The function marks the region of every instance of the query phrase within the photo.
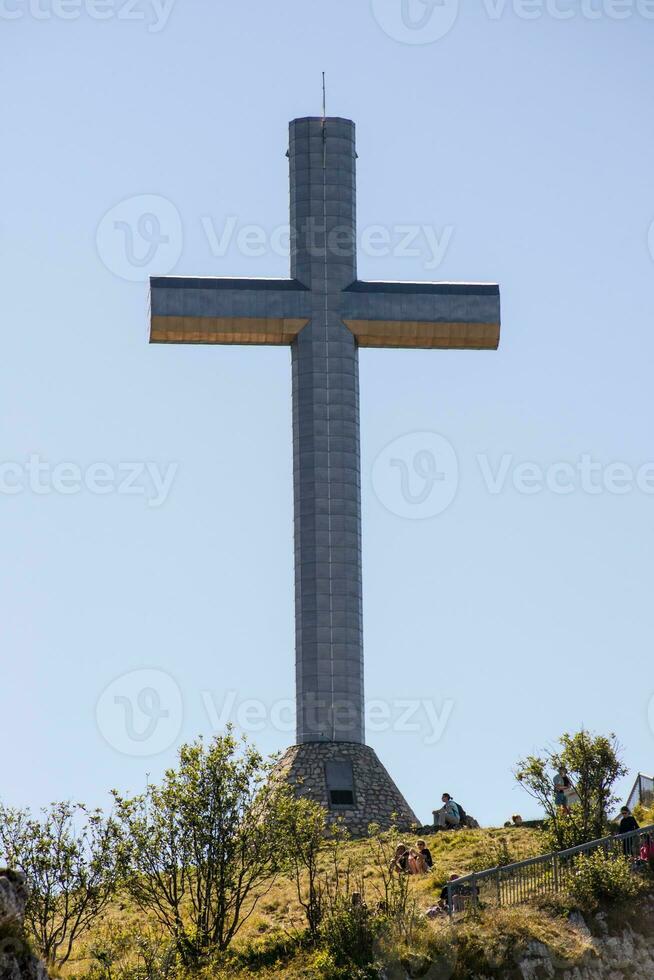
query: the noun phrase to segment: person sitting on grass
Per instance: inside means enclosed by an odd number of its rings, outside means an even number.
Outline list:
[[[425,865],[426,871],[431,871],[433,867],[433,858],[429,849],[424,840],[418,840],[416,844],[417,849],[423,860]]]
[[[442,796],[443,807],[434,813],[438,821],[438,828],[442,830],[459,828],[461,819],[458,806],[448,793],[444,793]]]
[[[423,859],[416,848],[409,848],[408,865],[410,875],[418,875],[424,873],[425,866]]]
[[[389,869],[390,873],[406,874],[410,873],[409,860],[409,848],[404,844],[399,844],[396,849],[395,854]]]
[[[456,889],[449,888],[447,884],[441,889],[440,900],[440,905],[444,910],[449,911],[450,907],[450,900],[451,898],[454,909],[456,906],[455,901],[457,897]],[[448,880],[448,883],[452,883],[460,878],[460,876],[456,874],[451,874]]]

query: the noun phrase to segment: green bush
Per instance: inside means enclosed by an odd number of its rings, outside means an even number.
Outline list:
[[[489,842],[484,847],[483,851],[474,857],[470,863],[470,871],[480,872],[492,867],[505,867],[517,861],[518,857],[513,852],[506,836],[502,836],[497,839]]]
[[[324,948],[315,953],[311,961],[312,976],[321,980],[377,980],[379,973],[372,966],[358,967],[352,964],[340,965],[332,953]]]
[[[279,930],[273,930],[268,935],[250,940],[237,949],[232,950],[227,962],[237,968],[255,971],[290,959],[310,943],[308,937],[302,935],[295,937]]]
[[[575,861],[575,868],[568,885],[571,900],[584,911],[593,911],[605,906],[617,906],[625,904],[636,896],[640,888],[640,884],[633,872],[628,858],[608,854],[601,848],[589,855],[582,855]]]
[[[173,946],[153,932],[134,932],[130,930],[111,927],[102,938],[85,949],[86,957],[91,960],[91,966],[80,980],[175,980],[178,976],[178,960]]]
[[[353,967],[364,968],[369,966],[373,960],[375,938],[378,930],[378,920],[373,916],[365,905],[356,906],[345,901],[336,904],[324,920],[320,932],[321,945],[331,956],[338,967]]]

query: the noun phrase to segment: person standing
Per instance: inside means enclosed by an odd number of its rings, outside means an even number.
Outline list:
[[[625,834],[639,830],[639,825],[635,818],[627,806],[623,806],[620,811],[621,817],[618,833]],[[640,848],[640,837],[634,837],[623,840],[623,849],[625,856],[630,857],[637,856]]]
[[[561,808],[567,813],[569,813],[568,795],[572,789],[572,785],[565,768],[560,765],[554,780],[554,786],[555,802],[557,806]]]

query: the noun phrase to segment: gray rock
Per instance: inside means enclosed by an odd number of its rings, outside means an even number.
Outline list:
[[[569,920],[574,929],[588,939],[591,939],[592,935],[591,931],[581,913],[577,911],[570,912]]]
[[[13,925],[22,925],[24,919],[26,902],[28,893],[23,875],[18,872],[1,869],[0,874],[0,929]]]
[[[24,920],[28,891],[24,876],[18,872],[2,869],[0,873],[0,980],[49,980],[44,965],[34,954],[26,938],[24,931]]]

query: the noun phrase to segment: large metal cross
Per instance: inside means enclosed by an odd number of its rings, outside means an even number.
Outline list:
[[[499,286],[487,284],[364,282],[357,280],[356,257],[355,125],[346,118],[299,118],[290,123],[290,189],[291,279],[245,279],[168,277],[151,279],[151,341],[157,343],[246,344],[290,345],[292,358],[296,627],[297,742],[364,742],[364,727],[358,347],[497,349],[500,323]]]

